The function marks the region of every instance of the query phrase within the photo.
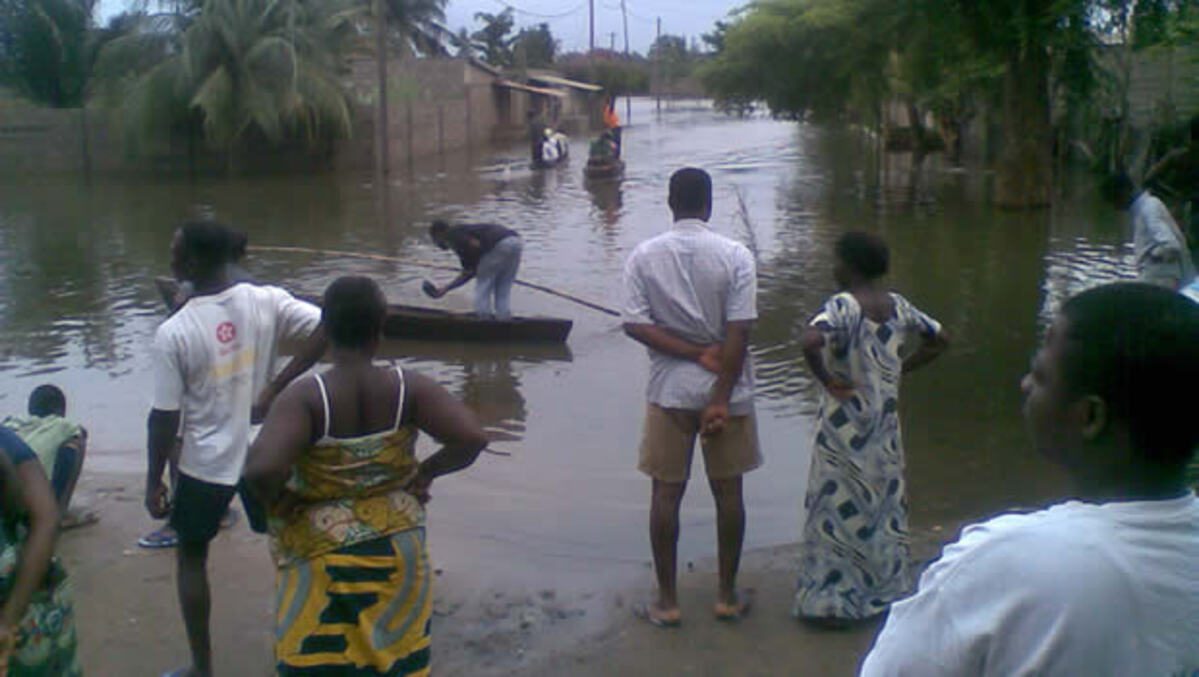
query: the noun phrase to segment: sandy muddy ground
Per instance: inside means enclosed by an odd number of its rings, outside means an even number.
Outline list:
[[[743,563],[742,584],[755,590],[757,602],[752,614],[738,625],[719,623],[710,616],[715,585],[714,562],[708,560],[685,564],[681,578],[684,625],[678,630],[662,630],[632,618],[631,607],[651,593],[648,560],[636,576],[593,578],[595,585],[580,584],[577,577],[562,578],[549,571],[526,578],[531,584],[496,584],[485,561],[455,569],[443,568],[435,545],[431,556],[437,573],[434,630],[434,670],[441,675],[497,675],[518,673],[536,675],[690,675],[853,674],[878,627],[873,623],[849,632],[820,631],[799,625],[788,616],[796,561],[793,546],[748,552]],[[130,475],[90,474],[84,478],[80,500],[102,513],[98,525],[66,533],[58,546],[75,581],[83,666],[90,675],[157,675],[186,662],[186,644],[175,598],[172,551],[146,551],[135,546],[137,536],[153,525],[143,512],[139,478]],[[270,675],[273,575],[265,538],[251,533],[242,521],[215,541],[211,563],[214,600],[212,625],[218,675]],[[916,553],[926,559],[936,548],[926,537]]]

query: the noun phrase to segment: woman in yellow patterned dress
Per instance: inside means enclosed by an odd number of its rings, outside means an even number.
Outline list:
[[[244,479],[269,509],[272,553],[278,570],[276,589],[276,667],[278,675],[428,675],[430,656],[431,583],[425,546],[425,504],[433,480],[471,465],[488,442],[472,412],[429,378],[399,368],[374,365],[387,304],[377,284],[365,277],[345,277],[333,282],[324,295],[323,320],[330,343],[332,368],[314,377],[295,381],[274,403],[249,454]],[[415,456],[415,441],[422,430],[444,444],[440,450],[421,461]]]

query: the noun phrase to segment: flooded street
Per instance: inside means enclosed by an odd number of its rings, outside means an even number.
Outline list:
[[[751,245],[760,258],[759,313],[753,348],[759,386],[757,401],[766,467],[747,478],[749,548],[797,540],[816,396],[798,345],[799,328],[833,289],[831,242],[850,229],[878,230],[892,245],[892,286],[945,324],[955,343],[945,358],[907,380],[901,399],[913,524],[924,527],[970,519],[1007,507],[1035,505],[1061,486],[1058,474],[1030,452],[1021,423],[1019,383],[1051,309],[1062,297],[1099,281],[1132,275],[1121,217],[1082,186],[1048,212],[1004,213],[989,207],[987,174],[948,169],[936,155],[914,170],[906,156],[879,157],[861,135],[763,118],[730,119],[699,103],[665,105],[657,115],[652,101],[636,101],[623,135],[627,175],[622,183],[583,184],[586,138],[574,137],[570,165],[531,173],[521,145],[398,167],[382,201],[369,177],[262,177],[192,182],[182,179],[4,179],[0,192],[0,410],[17,413],[34,385],[52,381],[67,390],[71,415],[91,430],[90,470],[142,472],[145,422],[151,387],[147,352],[155,326],[165,316],[151,278],[168,272],[168,247],[174,225],[200,208],[249,233],[251,243],[379,254],[411,262],[456,263],[427,239],[431,219],[497,222],[522,232],[526,244],[520,278],[619,308],[623,260],[636,244],[670,226],[665,189],[670,172],[687,164],[711,171],[717,195],[712,228]],[[496,575],[596,574],[597,570],[638,568],[650,558],[646,530],[649,482],[635,470],[648,361],[642,348],[624,336],[616,318],[519,287],[512,298],[515,312],[574,318],[567,349],[394,343],[387,350],[406,366],[431,374],[475,408],[507,457],[485,455],[473,469],[434,485],[430,537],[435,556],[466,562],[503,558]],[[392,301],[433,305],[420,294],[421,279],[453,276],[414,265],[332,255],[252,253],[247,267],[260,279],[314,294],[340,274],[376,276]],[[684,506],[681,558],[714,554],[714,516],[705,485],[693,482]],[[469,286],[439,302],[457,310],[471,307]]]

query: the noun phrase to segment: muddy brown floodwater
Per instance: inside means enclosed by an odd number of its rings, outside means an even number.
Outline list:
[[[987,173],[955,170],[932,156],[915,169],[909,156],[879,157],[861,135],[761,117],[727,118],[702,103],[675,103],[656,115],[651,102],[637,101],[624,134],[628,174],[622,182],[586,185],[581,175],[587,140],[574,138],[570,165],[549,171],[529,172],[520,145],[439,159],[396,172],[382,201],[369,176],[262,177],[194,181],[146,177],[79,181],[72,178],[4,179],[0,191],[0,411],[20,411],[31,387],[53,381],[69,393],[71,414],[92,429],[91,472],[140,472],[150,386],[146,347],[163,314],[150,277],[166,273],[172,226],[199,208],[249,232],[252,243],[378,253],[409,261],[454,262],[431,245],[424,232],[432,217],[501,223],[521,231],[526,241],[521,277],[618,307],[623,259],[637,243],[669,227],[666,180],[677,167],[694,164],[712,172],[716,191],[713,229],[751,244],[760,258],[760,317],[753,341],[765,468],[747,477],[748,548],[786,543],[798,538],[816,393],[802,363],[797,329],[833,288],[829,249],[838,234],[851,229],[877,230],[892,245],[892,285],[944,323],[955,339],[950,354],[906,381],[902,399],[913,523],[924,529],[1044,501],[1061,483],[1052,468],[1031,454],[1022,429],[1018,383],[1052,307],[1068,292],[1130,274],[1121,220],[1084,187],[1076,188],[1052,212],[1002,213],[989,206]],[[509,457],[485,456],[469,472],[437,484],[431,511],[431,546],[441,562],[473,564],[496,580],[585,580],[645,572],[648,483],[634,470],[647,367],[645,351],[623,336],[616,319],[519,287],[513,302],[518,313],[574,317],[576,325],[566,349],[394,343],[387,348],[402,364],[432,374],[476,409]],[[370,274],[382,282],[391,300],[433,304],[419,293],[424,268],[329,255],[251,254],[248,267],[259,279],[314,293],[342,273]],[[713,515],[705,487],[694,485],[685,502],[681,557],[684,561],[714,552]],[[470,308],[469,287],[444,299],[449,308]],[[739,214],[737,194],[743,196],[752,228]]]

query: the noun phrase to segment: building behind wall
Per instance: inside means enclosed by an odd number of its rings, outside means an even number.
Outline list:
[[[507,77],[500,71],[472,58],[390,60],[388,71],[389,154],[392,168],[411,159],[524,139],[527,135],[527,115],[530,110],[540,113],[548,123],[570,134],[585,134],[599,123],[602,100],[602,87],[568,80],[548,71],[530,71],[525,83]],[[356,122],[352,139],[343,144],[338,154],[338,168],[365,171],[374,165],[377,69],[373,56],[366,55],[353,61],[350,86]]]

